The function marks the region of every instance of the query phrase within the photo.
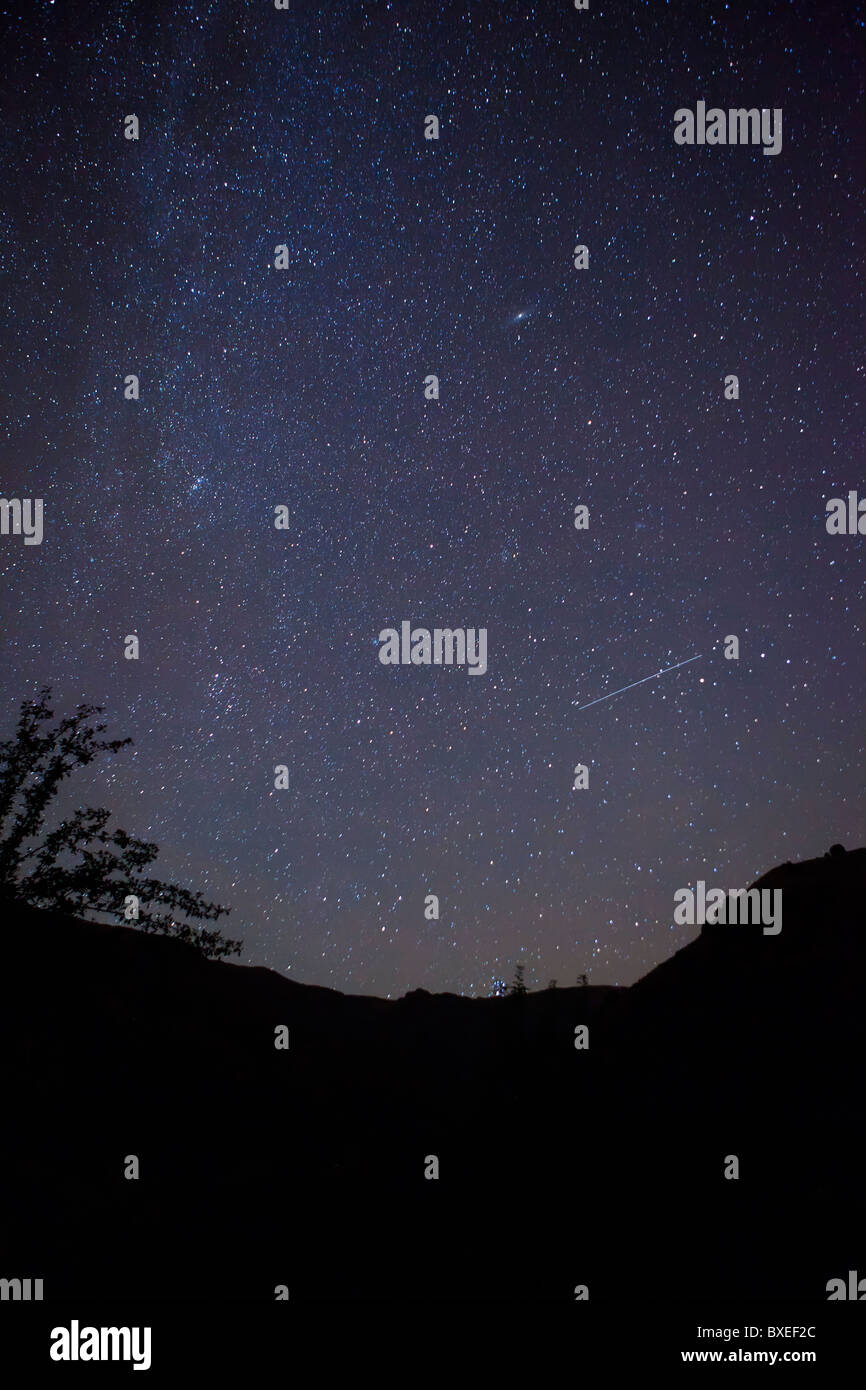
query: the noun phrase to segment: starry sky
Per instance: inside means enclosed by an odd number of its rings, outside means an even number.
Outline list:
[[[84,699],[105,705],[111,736],[132,736],[135,746],[78,779],[76,801],[110,807],[125,830],[160,843],[159,872],[233,908],[221,929],[245,940],[243,960],[346,991],[395,996],[415,987],[483,994],[524,960],[529,984],[630,984],[698,930],[673,926],[674,891],[699,879],[740,887],[776,863],[863,843],[863,539],[826,534],[825,500],[866,488],[862,395],[858,52],[861,5],[697,0],[567,3],[294,0],[284,13],[265,0],[34,0],[2,5],[0,481],[3,496],[44,498],[44,544],[0,536],[0,717],[5,735],[24,696],[50,681],[59,712]],[[419,626],[487,628],[489,671],[381,665],[376,637],[406,619]],[[697,104],[783,109],[783,150],[675,145],[674,111]],[[694,655],[699,659],[584,710],[579,707]],[[140,374],[141,400],[123,400],[124,376]],[[125,634],[139,634],[140,660],[123,659]],[[740,400],[723,399],[726,374],[739,375]],[[740,636],[740,661],[724,660],[726,635]],[[439,895],[440,920],[424,920],[426,894]],[[289,791],[274,790],[275,765],[290,767]],[[139,116],[140,140],[122,138],[127,114]],[[589,530],[574,530],[575,505],[590,507]],[[589,789],[573,791],[575,765],[589,767]],[[424,378],[439,376],[440,400],[424,400]],[[440,140],[424,140],[426,115],[439,117]],[[576,244],[589,247],[589,269],[574,270]],[[276,505],[289,506],[289,530],[274,529]],[[289,247],[289,269],[273,268],[277,245]]]

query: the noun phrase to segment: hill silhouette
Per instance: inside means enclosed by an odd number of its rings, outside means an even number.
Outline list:
[[[825,1298],[826,1281],[866,1262],[861,1236],[866,1128],[863,1106],[866,849],[773,868],[756,885],[784,890],[784,926],[775,938],[751,927],[709,928],[631,988],[559,988],[515,998],[475,999],[416,991],[394,1002],[301,985],[268,970],[212,961],[180,941],[8,905],[5,915],[0,1052],[7,1138],[2,1155],[3,1191],[14,1198],[6,1216],[2,1275],[43,1277],[46,1296],[273,1299],[275,1285],[287,1285],[292,1299],[571,1299],[581,1283],[594,1299]],[[125,1158],[139,1157],[140,1180],[123,1178]],[[739,1157],[739,1180],[723,1177],[727,1156]],[[423,1176],[428,1155],[439,1157],[439,1180]],[[589,1027],[589,1049],[574,1048],[577,1026]],[[288,1051],[273,1046],[278,1026],[289,1027]]]

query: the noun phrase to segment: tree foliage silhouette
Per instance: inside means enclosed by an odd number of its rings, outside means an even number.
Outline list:
[[[50,830],[45,825],[47,814],[65,779],[103,754],[114,754],[132,743],[130,738],[109,740],[99,738],[107,726],[97,721],[104,707],[79,703],[75,713],[56,720],[50,705],[51,686],[42,686],[36,697],[22,701],[15,737],[0,742],[0,897],[78,915],[95,912],[125,917],[126,899],[137,898],[137,923],[144,931],[172,935],[193,945],[212,960],[241,952],[242,942],[193,924],[216,920],[230,909],[205,901],[201,894],[144,875],[159,852],[157,845],[134,838],[121,829],[108,830],[110,811],[82,806]]]
[[[525,966],[523,962],[518,962],[515,967],[514,979],[511,984],[509,990],[510,997],[527,995],[527,988],[524,977],[525,970]]]

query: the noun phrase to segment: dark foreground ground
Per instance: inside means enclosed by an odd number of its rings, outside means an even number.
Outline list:
[[[3,1125],[0,1277],[43,1277],[46,1298],[274,1299],[275,1285],[288,1285],[292,1299],[574,1298],[575,1285],[588,1285],[591,1300],[826,1299],[827,1280],[866,1267],[864,1073],[866,1033],[866,849],[775,869],[760,882],[784,891],[784,925],[779,937],[741,926],[709,930],[631,989],[562,989],[508,999],[474,1000],[416,993],[393,1003],[301,986],[266,970],[208,962],[176,941],[15,908],[4,913],[0,1029]],[[124,1180],[124,1161],[132,1153],[140,1160],[140,1180]],[[290,1028],[289,1051],[274,1050],[274,1028]],[[578,1024],[589,1025],[589,1050],[573,1047]],[[739,1180],[723,1177],[727,1155],[739,1156]],[[424,1179],[426,1156],[439,1158],[439,1181]]]

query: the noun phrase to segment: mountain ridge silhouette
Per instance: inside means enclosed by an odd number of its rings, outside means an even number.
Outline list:
[[[7,1277],[16,1271],[45,1279],[46,1298],[72,1293],[194,1299],[209,1295],[270,1300],[279,1284],[300,1300],[572,1298],[575,1285],[588,1284],[591,1298],[619,1299],[638,1282],[650,1298],[742,1297],[823,1299],[826,1281],[866,1262],[862,1248],[864,1121],[855,1081],[866,1055],[863,1003],[865,849],[773,868],[755,882],[787,891],[782,933],[764,937],[759,926],[707,929],[630,987],[571,987],[487,1000],[415,991],[392,1001],[293,982],[266,968],[210,961],[174,939],[7,905],[0,1064],[10,1137],[0,1163],[17,1208],[4,1244]],[[125,1159],[138,1156],[141,1178],[124,1179]],[[722,1176],[730,1154],[741,1163],[738,1180]],[[423,1177],[429,1155],[439,1158],[439,1179]],[[273,1047],[279,1026],[289,1028],[288,1051]],[[589,1028],[589,1048],[575,1048],[575,1028]]]

